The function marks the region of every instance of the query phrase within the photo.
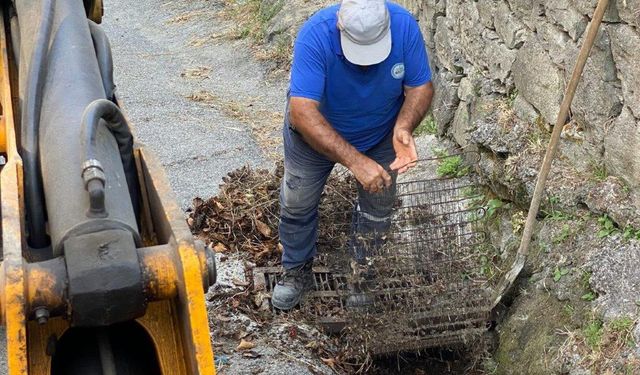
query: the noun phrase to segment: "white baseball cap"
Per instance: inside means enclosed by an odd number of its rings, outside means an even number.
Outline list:
[[[385,0],[342,0],[338,15],[338,27],[341,33],[341,42],[344,55],[351,63],[363,66],[375,65],[385,60],[390,55],[392,44],[389,11]]]

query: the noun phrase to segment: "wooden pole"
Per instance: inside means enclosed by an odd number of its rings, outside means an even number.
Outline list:
[[[610,0],[599,0],[597,7],[574,68],[573,73],[566,90],[544,159],[539,173],[537,182],[529,210],[520,246],[513,267],[507,274],[503,283],[499,289],[499,294],[494,304],[496,306],[513,283],[523,268],[529,251],[529,247],[536,223],[539,210],[545,187],[559,143],[562,131],[568,117],[577,87],[581,79],[583,72]]]

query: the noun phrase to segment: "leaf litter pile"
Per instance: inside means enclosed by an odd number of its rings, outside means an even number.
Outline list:
[[[243,257],[247,280],[252,280],[251,272],[254,267],[279,267],[282,251],[278,236],[280,183],[284,173],[283,166],[280,162],[274,170],[254,169],[246,166],[231,172],[223,180],[218,195],[206,200],[195,198],[187,220],[194,235],[203,240],[216,252],[226,256],[235,253]],[[245,314],[262,326],[271,326],[274,320],[296,322],[283,331],[276,334],[282,343],[294,340],[303,341],[303,347],[316,353],[326,365],[342,372],[349,372],[341,362],[341,352],[339,338],[328,338],[314,329],[308,329],[304,322],[312,319],[303,311],[297,311],[287,314],[274,315],[264,292],[252,288],[251,281],[244,283],[234,280],[235,286],[244,288],[242,293],[233,293],[218,311],[212,326],[225,326],[238,311]],[[356,194],[355,181],[351,176],[332,175],[327,182],[325,192],[321,199],[319,214],[321,222],[332,222],[337,219],[345,222],[349,220]],[[339,249],[338,245],[345,241],[344,227],[320,226],[319,231],[319,247]],[[249,340],[250,336],[242,329],[234,328],[227,331],[218,332],[216,336],[228,336],[240,342],[236,348],[245,357],[255,354]],[[315,264],[324,265],[330,260],[340,263],[327,254],[319,254]],[[324,311],[326,306],[316,306],[313,310]]]
[[[407,350],[418,350],[441,343],[448,345],[446,341],[430,341],[433,337],[459,335],[465,342],[481,331],[484,324],[483,305],[488,299],[481,286],[487,280],[480,267],[485,255],[475,250],[479,236],[472,230],[477,208],[462,206],[468,197],[456,195],[462,190],[457,184],[446,181],[445,196],[423,194],[426,188],[436,191],[438,187],[411,183],[400,185],[406,189],[419,189],[398,193],[394,207],[392,230],[373,251],[367,250],[367,269],[351,260],[348,243],[351,237],[366,244],[371,240],[352,236],[352,219],[357,193],[353,176],[337,173],[329,178],[319,206],[320,225],[318,239],[318,256],[313,266],[326,268],[333,272],[338,298],[317,298],[288,314],[275,314],[270,307],[266,291],[252,288],[253,277],[248,277],[243,293],[233,294],[229,308],[245,313],[264,325],[283,319],[301,324],[306,321],[312,324],[320,318],[347,322],[339,338],[333,337],[330,342],[310,338],[308,343],[327,365],[346,372],[371,370],[372,353],[389,353],[396,347],[406,346]],[[278,237],[280,179],[284,176],[281,163],[273,172],[245,167],[232,172],[224,178],[218,195],[207,200],[195,199],[187,220],[194,234],[208,243],[216,252],[225,254],[238,253],[245,259],[245,268],[249,275],[255,267],[279,267],[282,250]],[[365,294],[376,300],[374,306],[347,308],[349,296]],[[437,316],[444,316],[454,324],[458,313],[469,322],[458,322],[455,331]],[[428,317],[435,312],[434,318],[418,318],[418,313]],[[439,198],[443,203],[435,203]]]
[[[283,166],[280,162],[273,172],[263,169],[255,169],[245,166],[230,173],[224,178],[218,195],[206,200],[195,198],[187,220],[192,231],[195,235],[204,240],[218,253],[238,253],[246,254],[249,261],[260,267],[279,266],[282,250],[278,235],[280,182],[284,172]],[[350,176],[342,176],[332,175],[329,179],[322,197],[319,210],[320,222],[348,222],[356,195],[355,180]],[[319,247],[327,248],[333,244],[337,248],[343,246],[345,241],[344,226],[320,226],[319,231]],[[323,264],[322,256],[315,264]]]

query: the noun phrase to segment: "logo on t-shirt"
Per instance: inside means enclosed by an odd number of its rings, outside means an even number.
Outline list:
[[[393,66],[393,67],[391,71],[392,76],[396,79],[403,79],[405,75],[405,67],[403,63],[398,63]]]

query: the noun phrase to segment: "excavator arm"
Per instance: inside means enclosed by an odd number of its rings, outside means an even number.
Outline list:
[[[101,28],[102,0],[18,0],[0,4],[0,149],[5,159],[0,171],[0,201],[2,236],[2,262],[0,266],[0,319],[6,330],[8,375],[83,374],[216,374],[203,293],[215,282],[215,259],[211,251],[192,237],[163,170],[152,154],[135,140],[113,83],[111,53],[108,40]]]

